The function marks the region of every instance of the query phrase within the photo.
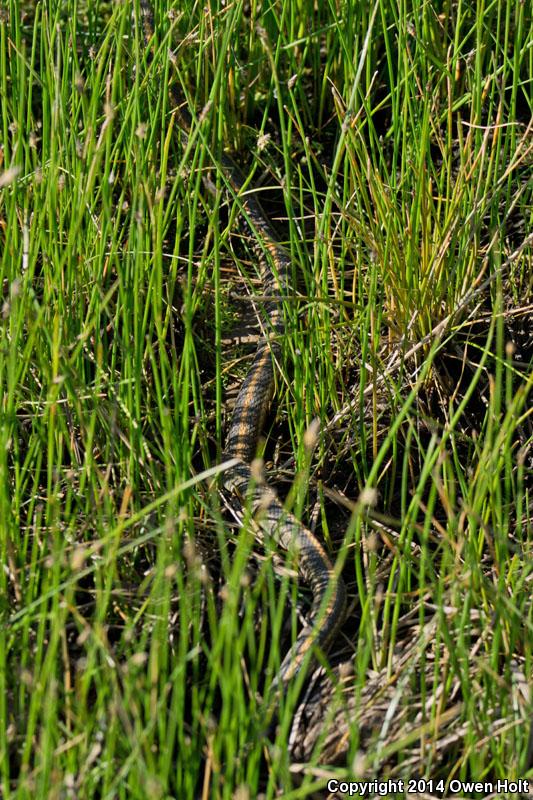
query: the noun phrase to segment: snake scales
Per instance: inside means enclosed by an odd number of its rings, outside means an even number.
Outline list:
[[[240,170],[229,156],[222,154],[219,165],[227,183],[235,194],[256,242],[255,250],[260,266],[268,328],[259,343],[252,363],[238,394],[225,444],[223,459],[234,462],[224,473],[223,482],[226,492],[236,497],[249,508],[259,535],[270,537],[286,551],[296,552],[299,574],[312,591],[313,599],[309,620],[284,658],[273,684],[282,689],[300,671],[307,653],[315,645],[326,651],[344,619],[346,600],[345,584],[335,573],[333,566],[321,543],[297,518],[285,509],[273,490],[253,478],[250,465],[256,454],[258,439],[274,392],[274,364],[280,353],[279,338],[285,331],[280,297],[288,290],[290,263],[289,257],[277,241],[275,232],[253,192],[242,193],[245,180]],[[191,132],[192,120],[175,87],[170,85],[170,93],[173,110],[185,140]],[[150,49],[155,30],[153,9],[149,0],[139,0],[145,44]]]

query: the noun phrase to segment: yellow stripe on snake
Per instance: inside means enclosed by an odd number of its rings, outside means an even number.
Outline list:
[[[296,552],[299,574],[312,591],[313,599],[309,620],[284,658],[273,684],[282,689],[300,671],[306,655],[314,645],[326,651],[337,633],[345,615],[346,593],[343,581],[336,573],[329,558],[320,542],[297,518],[285,509],[272,489],[253,479],[250,466],[256,455],[258,440],[274,391],[274,365],[280,354],[279,336],[285,333],[281,301],[288,288],[290,262],[260,204],[253,192],[241,193],[245,182],[241,171],[228,155],[223,154],[218,165],[230,187],[235,194],[257,245],[254,249],[260,264],[268,328],[259,342],[255,356],[238,394],[225,444],[223,459],[235,461],[223,474],[224,490],[239,499],[252,513],[256,528],[261,535],[269,537],[287,551]],[[176,118],[185,138],[190,134],[192,120],[175,88],[171,85],[169,89]],[[145,41],[150,48],[155,29],[153,9],[147,0],[139,0]]]

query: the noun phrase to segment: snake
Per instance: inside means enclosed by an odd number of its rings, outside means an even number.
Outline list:
[[[280,339],[287,334],[281,302],[290,287],[291,259],[279,241],[272,225],[253,190],[243,191],[246,181],[241,169],[225,151],[214,166],[220,170],[225,181],[238,201],[240,212],[252,234],[253,249],[258,259],[263,290],[264,308],[267,321],[251,364],[237,394],[222,454],[222,462],[228,462],[222,478],[224,491],[248,511],[253,521],[253,530],[261,541],[267,539],[291,554],[295,554],[299,576],[311,591],[313,600],[307,620],[282,662],[271,686],[285,692],[289,683],[298,676],[307,660],[316,659],[316,650],[327,652],[344,620],[346,609],[346,588],[341,576],[337,574],[329,557],[320,541],[295,515],[285,509],[274,489],[258,476],[252,465],[257,454],[258,441],[275,392],[275,368],[281,356]],[[168,87],[172,106],[185,146],[193,128],[193,118],[172,81]],[[150,0],[139,0],[142,28],[145,44],[150,53],[155,39],[155,18]],[[206,184],[211,192],[214,185]]]

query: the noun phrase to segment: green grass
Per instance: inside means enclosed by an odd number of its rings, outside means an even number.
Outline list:
[[[157,42],[151,59],[132,20],[133,4],[71,3],[4,3],[0,18],[0,257],[3,296],[0,323],[0,796],[7,798],[232,798],[325,796],[327,778],[530,779],[532,640],[532,291],[533,36],[528,3],[320,3],[156,3]],[[265,740],[266,706],[262,700],[300,624],[297,607],[309,593],[247,529],[233,527],[213,480],[223,444],[228,389],[245,375],[249,351],[232,343],[232,331],[243,315],[254,317],[250,296],[262,294],[250,235],[237,226],[238,201],[227,196],[216,158],[225,147],[240,154],[294,259],[293,287],[285,301],[287,329],[266,458],[272,462],[269,480],[338,556],[350,594],[350,617],[333,648],[321,733],[290,756],[288,745],[298,686],[281,701],[277,734]],[[174,80],[198,119],[184,150],[165,87]],[[313,458],[305,446],[305,433],[314,417],[322,424]],[[220,189],[214,199],[202,184],[207,169]]]

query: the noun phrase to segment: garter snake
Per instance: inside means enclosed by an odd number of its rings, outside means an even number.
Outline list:
[[[300,671],[307,653],[315,645],[326,651],[344,619],[346,600],[345,584],[337,574],[322,544],[296,517],[285,509],[273,490],[252,476],[251,464],[256,455],[258,440],[274,392],[275,362],[280,355],[279,337],[285,332],[281,301],[289,286],[290,258],[277,240],[275,232],[253,191],[242,192],[245,181],[240,169],[227,154],[223,153],[218,166],[232,191],[238,198],[239,206],[256,243],[254,250],[259,261],[268,327],[260,340],[252,363],[238,393],[224,447],[223,460],[233,462],[223,474],[223,484],[226,492],[244,503],[250,510],[259,536],[269,537],[287,551],[296,552],[299,574],[310,588],[313,598],[309,619],[283,660],[273,684],[282,689]],[[185,141],[191,132],[192,119],[175,87],[171,85],[169,89],[174,112]],[[155,29],[153,10],[149,0],[139,0],[145,45],[151,47]]]

